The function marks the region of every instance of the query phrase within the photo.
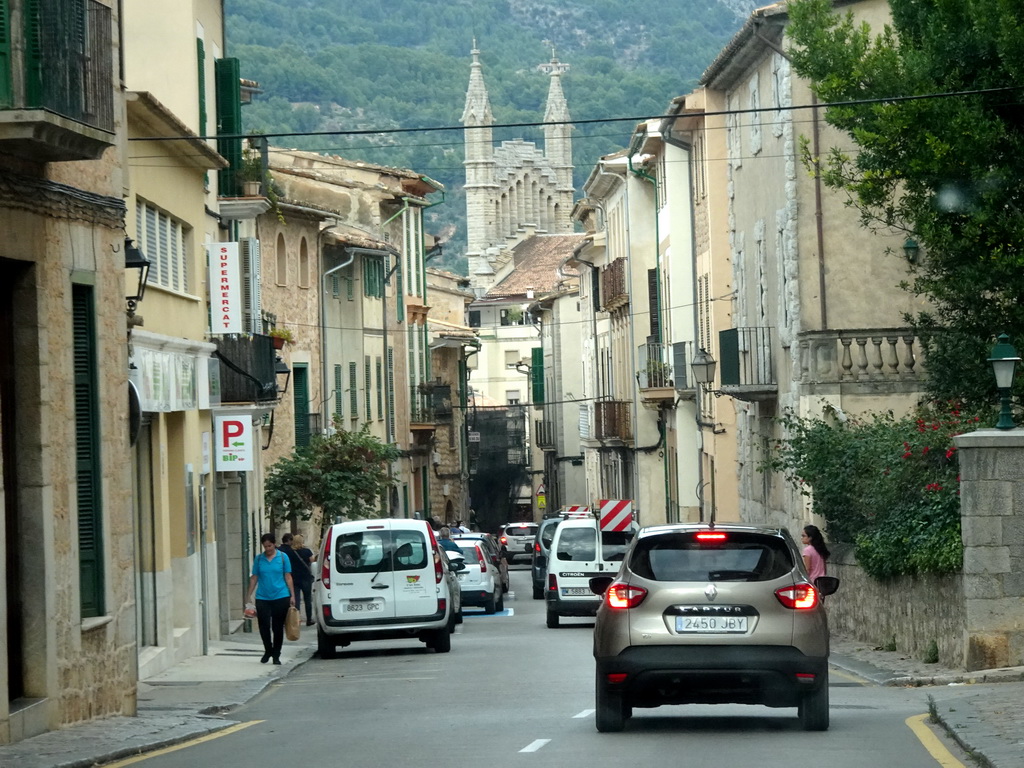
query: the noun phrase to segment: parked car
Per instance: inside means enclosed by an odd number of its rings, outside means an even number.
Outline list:
[[[520,523],[509,523],[502,527],[502,531],[499,535],[499,544],[508,564],[513,564],[516,557],[524,558],[531,555],[538,525],[532,522],[522,522]]]
[[[449,561],[442,553],[432,529],[426,521],[410,519],[369,519],[342,522],[328,528],[318,556],[313,591],[313,601],[317,616],[318,650],[322,658],[333,658],[337,649],[358,640],[416,638],[439,653],[450,652],[452,631],[457,620],[457,601],[452,592]]]
[[[446,573],[455,616],[455,624],[463,624],[463,619],[461,595],[461,584],[459,576],[465,569],[465,561],[461,550],[449,550],[439,546],[442,557],[446,558],[448,562]]]
[[[621,731],[634,708],[693,703],[741,703],[796,708],[804,730],[826,730],[829,725],[828,663],[829,635],[822,597],[837,591],[838,579],[824,575],[811,585],[796,544],[785,529],[734,525],[677,524],[645,528],[634,538],[618,575],[592,578],[591,589],[602,597],[594,633],[594,654],[596,661],[596,726],[599,731]]]
[[[546,623],[549,628],[558,628],[561,617],[595,616],[601,599],[590,590],[590,578],[604,574],[614,574],[619,570],[628,545],[635,533],[635,528],[619,531],[601,531],[596,517],[567,518],[555,529],[547,566]]]
[[[495,536],[489,533],[483,532],[469,532],[458,535],[464,538],[470,538],[479,540],[483,542],[487,552],[491,556],[494,563],[500,573],[500,578],[503,593],[507,593],[510,588],[509,574],[507,562],[501,554],[500,546]]]
[[[487,614],[491,614],[504,609],[504,591],[501,581],[501,573],[495,562],[495,558],[483,540],[473,536],[453,536],[452,538],[459,546],[464,558],[465,569],[459,572],[462,606],[482,606]]]
[[[542,519],[538,525],[533,544],[533,552],[531,562],[531,572],[533,599],[543,599],[547,583],[547,566],[550,548],[556,528],[564,518],[559,516]]]

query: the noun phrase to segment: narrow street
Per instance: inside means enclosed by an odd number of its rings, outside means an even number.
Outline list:
[[[835,668],[831,675],[832,728],[827,733],[806,733],[799,728],[795,710],[737,706],[692,706],[637,710],[623,734],[598,734],[594,727],[591,640],[592,621],[568,620],[555,631],[544,626],[543,602],[531,600],[528,568],[516,564],[511,575],[514,599],[506,599],[506,611],[489,617],[468,608],[448,654],[435,654],[414,641],[352,644],[332,660],[313,659],[231,715],[242,727],[159,754],[129,761],[154,768],[189,765],[244,766],[257,756],[261,765],[325,763],[352,766],[542,766],[602,768],[621,765],[763,766],[851,768],[873,765],[929,768],[938,764],[905,721],[927,712],[927,695],[920,689],[879,687]]]

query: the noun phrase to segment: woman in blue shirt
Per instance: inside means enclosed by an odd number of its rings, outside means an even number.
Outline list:
[[[275,665],[280,665],[280,655],[283,639],[284,625],[289,607],[295,604],[293,583],[289,558],[277,549],[274,534],[266,533],[261,536],[262,554],[257,555],[254,560],[249,584],[248,603],[255,601],[259,630],[265,650],[260,663],[265,663],[272,658]]]

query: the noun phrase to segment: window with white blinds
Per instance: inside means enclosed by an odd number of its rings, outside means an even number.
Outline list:
[[[189,279],[186,255],[186,244],[188,229],[181,221],[161,210],[141,200],[137,200],[136,211],[136,243],[151,262],[148,282],[167,289],[183,293],[189,293]]]

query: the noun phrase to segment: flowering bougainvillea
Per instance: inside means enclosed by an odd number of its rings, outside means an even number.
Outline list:
[[[802,419],[791,413],[781,418],[788,437],[776,443],[765,469],[783,472],[792,483],[811,498],[814,512],[825,519],[827,536],[834,541],[854,543],[859,564],[876,579],[902,574],[956,572],[962,565],[962,544],[960,531],[959,469],[953,437],[980,427],[981,413],[967,413],[957,402],[924,406],[908,417],[897,419],[891,413],[867,415],[856,419]]]

